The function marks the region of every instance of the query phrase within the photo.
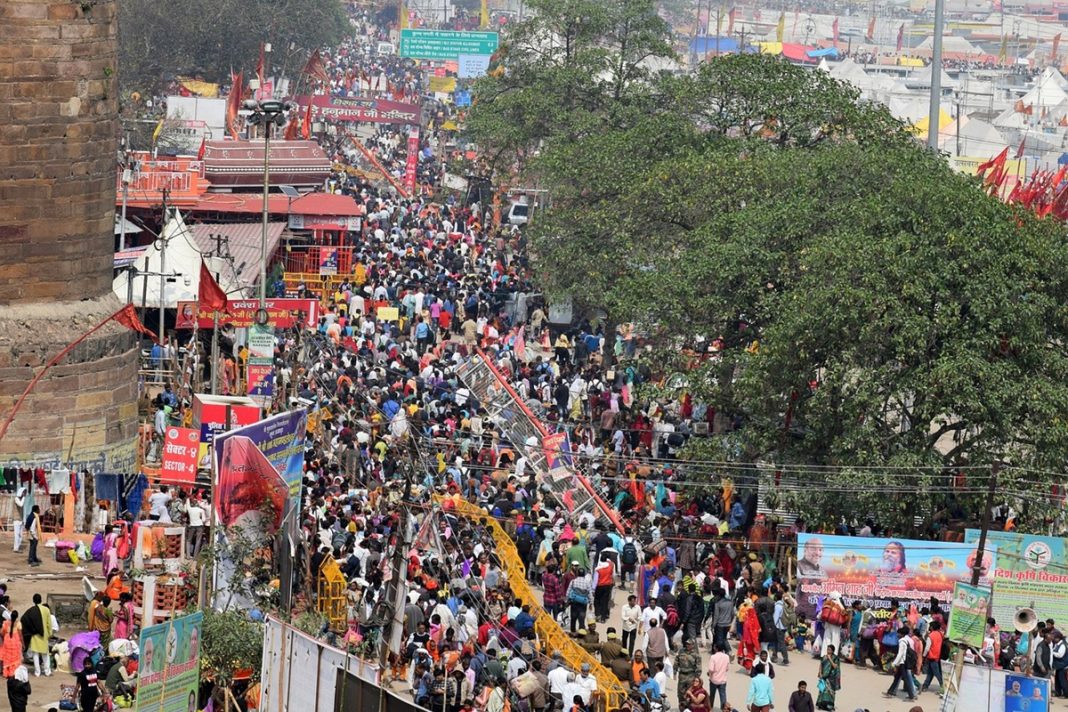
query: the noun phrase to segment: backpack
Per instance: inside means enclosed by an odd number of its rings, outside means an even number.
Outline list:
[[[907,647],[904,665],[909,670],[915,670],[918,660],[915,648],[910,642]]]
[[[784,604],[781,616],[781,623],[788,632],[793,629],[797,622],[797,615],[796,608],[793,606]]]
[[[669,604],[666,610],[665,627],[674,628],[679,625],[679,614],[675,604]]]
[[[633,542],[626,542],[622,549],[622,563],[626,565],[632,565],[637,562],[638,556],[637,548]]]
[[[534,544],[534,540],[529,531],[523,530],[517,538],[517,547],[520,553],[527,554],[532,550]]]
[[[950,645],[948,640],[943,637],[942,644],[940,651],[940,660],[944,661],[948,661],[950,658],[949,649]]]

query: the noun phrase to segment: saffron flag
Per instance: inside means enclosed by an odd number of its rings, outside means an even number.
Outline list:
[[[1026,136],[1021,139],[1021,140],[1014,159],[1019,159],[1023,158],[1025,152]]]
[[[320,81],[329,81],[329,75],[317,48],[311,55],[305,65],[302,74],[309,76]]]
[[[1003,35],[998,57],[999,63],[1004,63],[1007,59],[1007,35]]]
[[[903,22],[899,28],[898,34],[897,35],[896,50],[899,54],[902,51],[904,39],[904,32],[905,26]]]
[[[114,314],[111,318],[127,328],[148,336],[154,340],[157,339],[156,334],[142,324],[132,304],[129,304]]]
[[[152,137],[152,143],[155,144],[158,140],[163,128],[164,124],[164,119],[161,118],[158,123],[153,132]]]
[[[874,40],[874,36],[876,19],[873,15],[869,22],[866,35],[866,38],[869,42]]]
[[[1053,39],[1052,45],[1050,62],[1052,65],[1056,65],[1059,48],[1061,37],[1061,33],[1057,33]]]
[[[235,141],[238,137],[237,120],[243,94],[243,73],[239,71],[236,74],[231,71],[231,84],[230,93],[227,100],[226,123],[226,127],[231,136]]]
[[[256,70],[257,74],[257,78],[260,90],[262,91],[264,85],[265,69],[265,45],[261,42]]]
[[[197,161],[203,161],[206,148],[206,139],[202,138],[201,144],[197,154]]]
[[[776,31],[776,41],[781,44],[784,40],[785,18],[785,12],[781,13],[777,24]]]
[[[409,29],[409,17],[407,8],[406,3],[402,2],[399,7],[399,23],[400,29]]]
[[[488,0],[481,0],[480,15],[480,29],[488,29],[490,22],[490,18],[488,4]]]
[[[985,172],[991,168],[1004,165],[1008,154],[1008,147],[1006,147],[998,154],[993,158],[981,164],[977,168],[977,176],[978,174],[981,178]]]
[[[198,295],[198,302],[201,309],[214,312],[227,312],[227,299],[225,293],[212,276],[205,263],[201,260]]]
[[[732,7],[728,13],[728,20],[727,33],[728,35],[732,34],[736,15],[736,8]]]
[[[301,136],[306,140],[310,139],[311,132],[312,104],[310,100],[301,126]]]
[[[836,17],[832,24],[832,38],[835,48],[839,47],[838,46],[839,40],[839,21]]]

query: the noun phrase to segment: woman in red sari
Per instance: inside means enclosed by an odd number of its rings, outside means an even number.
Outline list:
[[[750,670],[756,657],[759,653],[760,647],[759,637],[760,629],[758,618],[751,597],[743,602],[738,614],[743,623],[743,631],[738,650],[738,659],[746,671]]]

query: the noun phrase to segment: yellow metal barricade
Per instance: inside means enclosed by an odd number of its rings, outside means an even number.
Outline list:
[[[335,560],[327,556],[320,567],[318,587],[318,611],[329,620],[331,629],[339,633],[345,631],[348,623],[346,619],[346,600],[345,596],[346,580]]]
[[[487,512],[459,497],[447,498],[434,495],[439,504],[447,500],[451,502],[456,513],[470,520],[485,522],[496,545],[495,553],[501,562],[512,594],[528,607],[535,620],[535,631],[548,652],[559,652],[568,666],[574,670],[579,670],[584,663],[590,665],[591,673],[597,680],[599,693],[604,696],[607,710],[619,709],[626,698],[627,692],[616,676],[567,634],[541,605],[527,581],[525,568],[513,541],[496,520]]]

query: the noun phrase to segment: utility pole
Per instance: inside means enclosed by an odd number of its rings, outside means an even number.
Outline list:
[[[936,151],[938,150],[941,83],[943,37],[944,29],[944,10],[945,0],[935,0],[935,16],[931,71],[930,102],[929,112],[928,143],[929,147]]]
[[[168,191],[165,187],[162,192],[163,218],[163,227],[160,234],[160,242],[161,260],[160,267],[159,320],[159,334],[161,346],[165,348],[166,343],[165,326],[165,305],[166,267],[165,263],[167,238],[165,235],[166,227],[169,220],[169,215],[167,203],[168,195]]]
[[[124,128],[124,134],[122,140],[122,198],[120,228],[119,251],[126,250],[126,245],[125,240],[127,211],[128,193],[129,185],[132,179],[132,172],[129,159],[130,154],[129,145],[129,130]]]

